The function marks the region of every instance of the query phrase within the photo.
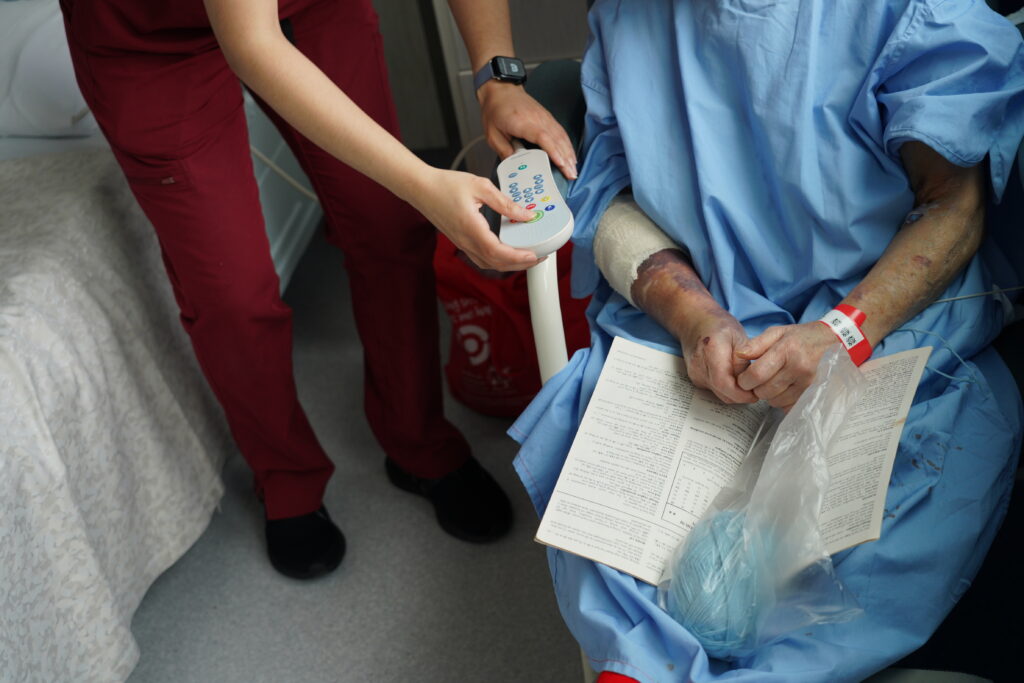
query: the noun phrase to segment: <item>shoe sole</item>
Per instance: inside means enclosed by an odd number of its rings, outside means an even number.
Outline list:
[[[344,555],[344,550],[342,556],[335,562],[327,564],[321,564],[313,565],[309,571],[300,573],[287,570],[272,562],[270,563],[277,572],[286,577],[297,580],[306,581],[319,578],[328,575],[338,568]]]
[[[430,502],[435,512],[435,517],[439,525],[445,533],[461,541],[476,544],[488,544],[499,540],[508,534],[511,528],[511,523],[503,530],[497,533],[477,534],[470,533],[445,521],[441,516],[433,501],[412,476],[402,471],[388,459],[386,459],[386,471],[390,482],[399,489],[423,498]]]

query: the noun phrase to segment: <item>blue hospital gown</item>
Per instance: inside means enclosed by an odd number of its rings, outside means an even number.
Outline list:
[[[592,348],[576,353],[566,368],[552,379],[509,432],[523,445],[514,465],[542,514],[615,334],[679,354],[678,342],[611,289],[594,266],[592,242],[597,220],[613,196],[629,185],[639,206],[687,251],[710,292],[755,336],[769,326],[815,320],[841,300],[878,260],[915,201],[898,154],[902,142],[920,140],[959,166],[987,162],[994,196],[1001,196],[1024,129],[1024,53],[1018,31],[978,0],[639,0],[598,2],[591,12],[592,38],[581,73],[588,108],[584,163],[567,197],[576,215],[574,275],[577,296],[591,292]],[[708,658],[691,635],[656,606],[655,589],[615,570],[552,548],[547,555],[563,617],[596,669],[616,671],[648,683],[685,680],[834,681],[862,679],[920,646],[970,584],[1005,512],[1020,444],[1021,399],[1002,361],[989,345],[1004,323],[1004,306],[992,296],[931,306],[879,344],[875,357],[926,345],[935,346],[904,430],[889,486],[881,540],[836,554],[837,572],[867,612],[854,622],[803,629],[735,664]],[[1014,284],[997,252],[977,255],[942,295],[948,297]]]

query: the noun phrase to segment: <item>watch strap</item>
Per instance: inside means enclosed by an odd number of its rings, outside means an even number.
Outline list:
[[[478,90],[482,85],[493,78],[495,74],[492,65],[492,61],[488,60],[481,69],[477,71],[474,77],[474,90]]]
[[[493,79],[522,85],[526,79],[525,66],[519,58],[496,56],[487,62],[474,76],[474,87],[477,91],[483,84]],[[504,60],[505,66],[501,65]]]

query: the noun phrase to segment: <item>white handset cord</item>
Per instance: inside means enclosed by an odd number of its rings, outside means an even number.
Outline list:
[[[319,204],[319,197],[287,172],[275,163],[265,154],[255,146],[250,144],[250,149],[252,154],[286,182],[306,197]],[[469,142],[461,149],[449,167],[449,171],[457,168],[471,149],[477,144],[485,140],[484,136],[480,135]]]
[[[266,165],[286,182],[302,194],[313,201],[319,204],[319,199],[317,195],[306,187],[276,164],[261,151],[254,146],[250,144],[250,150],[254,156]]]

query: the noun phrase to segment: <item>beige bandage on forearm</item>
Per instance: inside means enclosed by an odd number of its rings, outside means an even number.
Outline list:
[[[598,267],[613,288],[635,306],[631,293],[632,284],[636,280],[638,267],[651,255],[665,249],[683,249],[670,238],[644,213],[630,195],[621,195],[613,199],[600,221],[594,239],[594,251]]]

